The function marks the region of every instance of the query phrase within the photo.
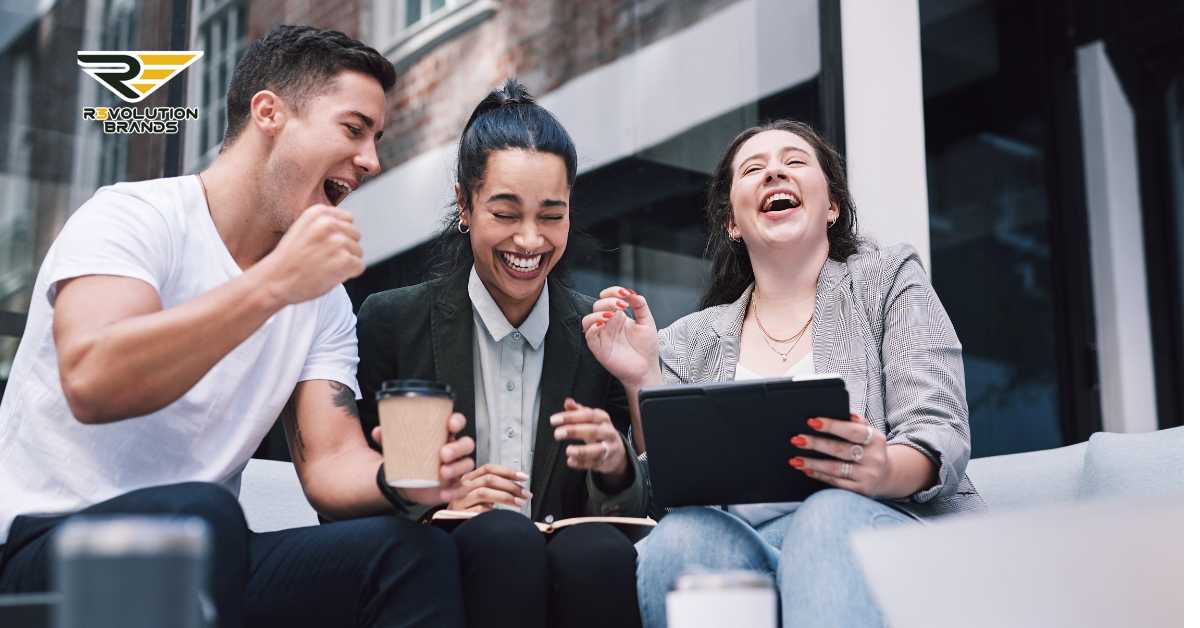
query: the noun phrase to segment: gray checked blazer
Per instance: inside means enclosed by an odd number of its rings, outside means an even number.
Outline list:
[[[816,373],[839,373],[844,378],[852,409],[887,437],[888,444],[907,444],[924,454],[937,466],[937,485],[892,504],[918,518],[987,508],[965,472],[970,456],[970,439],[961,346],[949,317],[932,288],[914,249],[906,244],[880,249],[867,243],[844,263],[827,259],[819,275],[812,326],[814,364]],[[686,316],[659,332],[663,376],[666,383],[700,383],[733,381],[740,352],[740,338],[753,284],[733,303],[714,306]]]

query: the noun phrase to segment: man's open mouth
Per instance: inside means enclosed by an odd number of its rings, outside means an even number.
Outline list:
[[[331,178],[325,178],[323,186],[325,195],[331,205],[336,206],[350,194],[353,189],[351,186],[339,180]]]

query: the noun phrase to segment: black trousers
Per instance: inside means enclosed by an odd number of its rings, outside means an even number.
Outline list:
[[[444,531],[396,517],[374,517],[261,534],[250,532],[237,499],[221,486],[196,482],[141,489],[98,504],[79,512],[89,515],[146,514],[192,515],[204,519],[210,526],[211,544],[209,588],[222,628],[249,626],[330,627],[456,627],[465,625],[456,545]],[[0,594],[50,591],[51,531],[68,517],[21,516],[14,521],[0,559]]]
[[[460,524],[452,534],[459,550],[468,625],[472,628],[496,627],[553,628],[637,628],[641,626],[636,593],[636,552],[628,538],[611,525],[594,523],[566,527],[547,539],[526,516],[507,510],[493,510]]]

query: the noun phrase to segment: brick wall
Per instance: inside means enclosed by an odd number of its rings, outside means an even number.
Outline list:
[[[691,0],[683,3],[666,0],[502,0],[492,18],[429,52],[401,74],[391,96],[388,129],[379,152],[386,170],[428,150],[456,140],[471,110],[484,95],[510,75],[519,77],[536,97],[554,90],[575,77],[627,55],[732,4],[734,0]]]
[[[433,49],[399,74],[397,84],[389,96],[388,127],[379,152],[385,170],[431,149],[455,141],[475,103],[508,76],[518,76],[536,97],[548,93],[575,77],[620,58],[696,22],[737,0],[690,0],[684,3],[667,0],[499,0],[497,12],[484,22]],[[360,25],[370,18],[371,0],[257,0],[250,5],[248,37],[257,38],[279,23],[303,24],[339,30],[380,48],[384,43],[367,40]]]
[[[365,0],[350,1],[342,0],[255,0],[249,4],[248,25],[248,38],[253,39],[259,38],[277,24],[299,24],[338,30],[352,37],[359,37],[360,6]]]

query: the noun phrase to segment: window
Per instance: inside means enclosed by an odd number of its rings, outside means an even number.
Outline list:
[[[158,135],[104,134],[100,125],[80,119],[80,106],[127,106],[77,67],[76,50],[157,50],[171,48],[171,26],[179,21],[174,10],[194,10],[187,2],[131,0],[94,0],[86,2],[6,2],[0,10],[0,75],[6,78],[7,89],[0,89],[0,398],[4,392],[29,308],[36,297],[32,288],[44,256],[68,217],[102,185],[164,176],[169,163],[180,162],[177,143]],[[165,103],[166,89],[154,102]]]
[[[135,46],[137,27],[135,4],[134,0],[108,0],[105,4],[103,24],[100,41],[102,50],[137,50]],[[101,134],[99,167],[97,173],[96,187],[107,185],[128,179],[129,136],[124,134]],[[96,90],[97,101],[109,106],[121,106],[125,104],[107,90],[101,88]]]
[[[219,150],[226,125],[226,91],[234,69],[246,47],[247,11],[244,0],[200,0],[194,4],[193,25],[193,49],[204,51],[205,55],[196,66],[199,71],[189,75],[189,90],[191,105],[200,108],[199,124],[189,125],[186,171],[195,172],[210,164]]]
[[[368,11],[364,11],[363,32],[368,35],[372,44],[401,69],[409,65],[433,48],[490,17],[496,10],[495,0],[372,0]]]
[[[1050,448],[1083,440],[1099,427],[1099,402],[1094,379],[1095,359],[1087,255],[1078,243],[1088,238],[1082,201],[1069,195],[1081,186],[1069,170],[1076,161],[1069,151],[1071,143],[1062,139],[1074,124],[1066,108],[1056,111],[1054,93],[1047,86],[1071,83],[1055,73],[1068,66],[1052,61],[1051,35],[1029,33],[1029,26],[1050,19],[1051,11],[1042,5],[986,0],[951,5],[925,0],[920,3],[933,285],[949,313],[962,343],[974,457]]]

